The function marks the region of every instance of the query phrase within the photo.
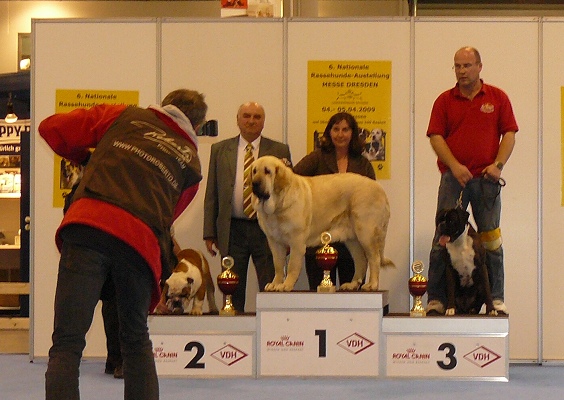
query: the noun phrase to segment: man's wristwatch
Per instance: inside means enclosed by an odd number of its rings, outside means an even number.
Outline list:
[[[495,161],[494,165],[495,165],[501,172],[504,166],[504,164],[500,161]]]

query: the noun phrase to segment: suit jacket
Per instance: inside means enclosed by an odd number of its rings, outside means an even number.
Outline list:
[[[212,145],[208,173],[207,184],[204,202],[204,216],[203,239],[217,238],[219,251],[222,257],[228,255],[230,228],[232,213],[233,192],[236,178],[237,153],[239,138],[238,136],[221,141]],[[270,155],[291,161],[290,148],[285,144],[262,136],[259,148],[259,156]]]

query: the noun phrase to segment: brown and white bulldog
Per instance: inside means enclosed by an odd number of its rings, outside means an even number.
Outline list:
[[[461,208],[457,208],[443,210],[437,214],[436,223],[440,236],[439,241],[440,245],[445,246],[447,250],[446,280],[447,284],[447,307],[445,315],[466,314],[478,314],[485,303],[486,313],[492,315],[498,315],[493,305],[486,261],[486,251],[479,236],[468,220],[470,214]]]
[[[159,314],[182,314],[203,315],[202,307],[206,293],[210,314],[218,314],[218,309],[215,300],[215,287],[211,276],[208,262],[201,252],[193,249],[186,249],[181,251],[177,254],[178,262],[171,275],[165,282],[162,292],[160,301],[155,311]],[[190,301],[193,301],[191,310],[189,311]]]

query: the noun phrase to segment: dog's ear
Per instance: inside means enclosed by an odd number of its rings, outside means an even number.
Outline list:
[[[435,226],[440,225],[438,224],[445,220],[445,218],[448,212],[448,209],[442,209],[437,213],[435,221]]]
[[[466,210],[462,210],[464,209],[458,207],[457,209],[456,207],[456,211],[460,220],[461,221],[463,221],[466,225],[468,222],[468,220],[470,215]]]
[[[274,192],[279,193],[289,185],[289,175],[291,171],[286,165],[285,166],[281,160],[276,166],[274,170],[273,184]]]

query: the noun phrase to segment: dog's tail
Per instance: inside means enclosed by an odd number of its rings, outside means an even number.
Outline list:
[[[381,267],[384,268],[395,268],[395,266],[394,262],[390,259],[386,257],[383,257],[381,263]]]
[[[215,299],[215,289],[214,282],[211,276],[210,268],[207,260],[201,251],[196,250],[200,257],[201,261],[202,269],[202,273],[206,275],[210,279],[206,279],[206,292],[208,303],[209,310],[210,314],[217,314],[219,313],[217,305]]]

